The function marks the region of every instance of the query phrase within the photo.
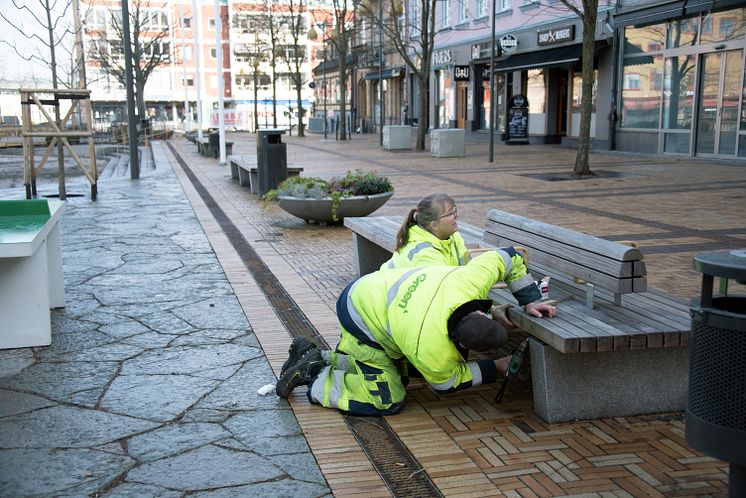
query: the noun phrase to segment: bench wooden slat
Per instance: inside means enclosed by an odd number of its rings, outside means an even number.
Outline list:
[[[603,239],[587,234],[549,224],[497,209],[491,209],[487,216],[487,220],[497,224],[520,229],[521,231],[539,235],[547,239],[559,241],[569,246],[573,246],[580,250],[592,252],[621,261],[635,261],[643,259],[643,254],[639,249]]]

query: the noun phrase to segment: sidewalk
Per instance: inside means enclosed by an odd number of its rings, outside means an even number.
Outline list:
[[[314,327],[332,347],[338,335],[333,309],[337,294],[354,277],[351,237],[346,228],[309,225],[265,203],[230,179],[229,168],[197,154],[194,144],[176,139],[154,145],[156,167],[137,182],[117,177],[99,183],[99,201],[71,198],[61,227],[68,307],[54,312],[53,345],[45,349],[0,351],[0,495],[94,496],[325,496],[426,496],[397,485],[425,474],[443,496],[724,496],[727,492],[727,464],[696,453],[684,440],[682,413],[546,425],[532,413],[531,382],[526,368],[499,407],[491,403],[496,388],[488,386],[440,399],[421,384],[411,387],[405,412],[385,420],[424,472],[394,461],[407,470],[399,478],[372,464],[358,442],[361,434],[338,413],[310,405],[299,388],[288,403],[256,392],[275,378],[289,345],[288,327]],[[352,169],[374,169],[392,179],[397,193],[377,214],[402,214],[427,193],[441,189],[456,198],[463,221],[479,226],[491,206],[609,238],[638,240],[645,255],[651,285],[688,298],[699,292],[699,275],[691,270],[692,255],[699,251],[743,246],[746,239],[746,166],[740,163],[616,154],[592,153],[592,167],[602,175],[583,181],[546,180],[572,171],[572,150],[550,147],[496,147],[495,164],[486,162],[486,142],[476,137],[467,145],[468,158],[435,160],[426,152],[383,152],[376,137],[355,135],[348,144],[312,135],[306,138],[288,137],[288,161],[304,168],[304,176],[331,176]],[[254,135],[231,133],[235,154],[255,152]],[[288,309],[272,306],[281,298]]]

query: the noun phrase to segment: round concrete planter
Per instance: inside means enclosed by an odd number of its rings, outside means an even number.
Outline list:
[[[340,199],[336,212],[336,221],[332,212],[332,198],[307,198],[288,196],[278,196],[277,201],[280,207],[291,214],[305,220],[306,222],[317,221],[322,224],[338,222],[347,217],[355,217],[366,216],[381,207],[393,195],[393,191],[367,196],[353,196]]]

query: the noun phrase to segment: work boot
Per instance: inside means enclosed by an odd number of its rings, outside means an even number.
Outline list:
[[[297,362],[288,368],[278,381],[276,387],[276,394],[286,400],[295,387],[312,383],[326,364],[320,352],[317,348],[312,348]]]
[[[295,338],[294,338],[288,352],[289,356],[281,368],[280,377],[282,377],[287,369],[299,361],[305,353],[317,347],[314,343],[305,337],[300,336]]]

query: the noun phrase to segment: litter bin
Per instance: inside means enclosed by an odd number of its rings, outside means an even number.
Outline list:
[[[730,463],[729,482],[730,497],[746,497],[746,295],[728,295],[728,288],[731,281],[746,285],[746,248],[731,251],[698,253],[694,259],[694,269],[703,274],[701,297],[693,301],[691,309],[691,324],[689,380],[689,387],[686,411],[686,439],[695,449]],[[713,296],[714,277],[719,277],[719,293]]]
[[[263,129],[257,131],[257,155],[258,195],[263,195],[268,191],[275,188],[283,181],[287,178],[287,153],[286,144],[281,142],[281,136],[285,133],[285,129]]]
[[[214,158],[218,158],[220,151],[220,137],[219,132],[215,131],[216,132],[210,132],[208,136],[208,148],[209,154],[213,156]]]

